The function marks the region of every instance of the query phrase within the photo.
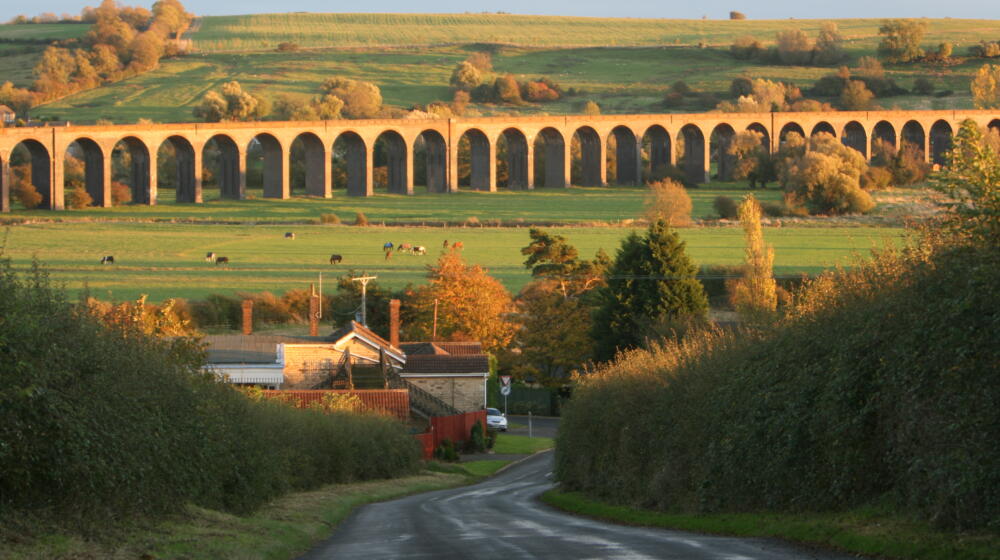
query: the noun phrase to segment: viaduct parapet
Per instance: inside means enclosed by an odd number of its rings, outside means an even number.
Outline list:
[[[644,170],[667,164],[679,165],[694,182],[706,181],[713,166],[720,179],[730,176],[733,162],[725,149],[737,131],[757,130],[772,153],[790,131],[807,137],[819,132],[828,132],[869,158],[876,139],[898,146],[905,140],[920,148],[928,162],[942,163],[960,122],[971,119],[984,127],[1000,128],[1000,111],[898,111],[787,113],[725,113],[363,120],[300,122],[199,123],[108,126],[73,126],[0,129],[0,211],[10,212],[11,158],[15,149],[22,146],[30,156],[31,182],[42,196],[42,207],[63,210],[67,153],[83,160],[85,187],[97,206],[110,206],[114,153],[128,153],[124,182],[130,186],[133,204],[156,204],[158,187],[175,188],[177,202],[200,203],[209,176],[222,198],[241,199],[247,197],[248,153],[257,154],[264,197],[284,199],[291,196],[290,168],[302,165],[307,195],[330,198],[334,182],[333,160],[343,163],[336,179],[353,196],[372,196],[376,188],[375,160],[387,170],[377,181],[391,193],[413,194],[416,167],[429,192],[455,192],[462,188],[497,191],[498,162],[506,167],[504,186],[513,189],[640,183]],[[156,176],[160,157],[172,162],[169,184]]]

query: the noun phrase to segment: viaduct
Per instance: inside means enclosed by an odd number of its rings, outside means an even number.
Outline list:
[[[713,162],[717,173],[724,178],[732,169],[724,148],[737,131],[757,130],[772,153],[790,131],[806,136],[826,131],[869,158],[876,138],[898,147],[903,140],[922,148],[925,160],[941,164],[960,122],[970,118],[983,127],[1000,128],[1000,111],[920,111],[725,113],[366,120],[38,127],[0,129],[0,211],[10,212],[11,158],[16,148],[30,155],[31,181],[43,198],[42,206],[56,211],[64,208],[65,159],[70,152],[83,159],[86,189],[97,206],[111,206],[112,154],[117,148],[129,153],[127,179],[135,204],[157,203],[157,158],[166,144],[173,148],[177,202],[200,203],[203,199],[203,176],[210,171],[222,198],[243,199],[247,192],[247,155],[251,145],[261,153],[263,196],[274,198],[290,198],[290,169],[293,163],[304,164],[306,193],[319,197],[331,197],[334,143],[346,164],[346,189],[351,196],[371,196],[374,192],[373,164],[378,150],[387,168],[387,190],[399,194],[413,194],[415,154],[423,154],[427,191],[445,193],[459,190],[460,145],[469,162],[468,186],[473,189],[496,191],[499,147],[503,139],[508,188],[531,189],[536,186],[565,187],[571,183],[572,139],[579,139],[579,164],[574,183],[585,186],[638,184],[645,166],[678,164],[693,181],[706,181]],[[292,159],[292,143],[299,141],[301,161]],[[207,145],[215,151],[212,158],[205,158]],[[615,160],[613,178],[606,163]]]

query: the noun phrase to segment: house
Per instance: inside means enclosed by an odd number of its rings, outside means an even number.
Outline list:
[[[482,350],[480,343],[458,342],[417,342],[400,344],[406,355],[406,361],[400,373],[401,378],[442,400],[459,411],[468,412],[482,409],[486,403],[487,382],[489,375],[489,358]]]
[[[253,334],[246,328],[243,334],[206,336],[208,360],[205,368],[229,383],[260,386],[264,388],[296,391],[324,389],[408,389],[411,410],[424,417],[451,415],[455,413],[482,410],[486,403],[486,384],[489,374],[489,359],[478,342],[419,342],[399,344],[398,301],[391,308],[391,341],[386,340],[365,326],[353,321],[327,336],[282,336]],[[245,315],[244,324],[252,324],[252,316]],[[310,332],[318,333],[318,325],[313,324]],[[244,313],[253,312],[245,306]]]
[[[213,335],[205,337],[208,357],[206,367],[230,383],[256,385],[268,388],[290,390],[305,390],[321,388],[334,388],[334,375],[347,364],[355,368],[379,368],[382,361],[398,374],[405,362],[405,355],[369,329],[353,321],[348,325],[327,336],[282,336],[251,334]],[[345,383],[353,386],[353,381],[349,380]]]
[[[16,112],[12,109],[6,105],[0,104],[0,120],[5,126],[9,126],[14,124],[16,120]]]

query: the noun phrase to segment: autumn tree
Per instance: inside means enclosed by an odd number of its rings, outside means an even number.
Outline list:
[[[927,27],[926,22],[914,20],[883,20],[878,32],[883,36],[877,48],[878,55],[891,63],[909,62],[922,57],[924,53],[920,46]]]
[[[238,81],[232,81],[222,85],[221,91],[210,90],[202,99],[199,105],[194,108],[193,112],[194,116],[208,122],[233,121],[249,121],[258,120],[266,115],[268,107],[257,97],[243,90]]]
[[[815,46],[816,51],[815,56],[815,63],[822,65],[833,65],[842,61],[845,56],[843,49],[843,38],[836,23],[831,21],[823,22],[817,38]]]
[[[611,359],[617,351],[640,346],[661,331],[664,325],[689,318],[703,318],[708,311],[708,301],[702,285],[696,277],[697,268],[686,253],[686,245],[668,223],[662,220],[651,224],[645,234],[641,236],[634,232],[624,239],[606,276],[607,286],[598,290],[598,307],[594,314],[592,336],[595,342],[595,357],[601,361]]]
[[[691,199],[683,185],[669,178],[649,184],[649,191],[644,201],[644,217],[651,222],[663,220],[672,226],[683,226],[690,225],[693,206]]]
[[[812,59],[815,46],[814,42],[805,32],[800,29],[789,29],[791,30],[781,31],[776,34],[777,49],[778,58],[783,64],[792,65],[804,65],[810,63]]]
[[[180,39],[182,33],[187,30],[194,18],[194,15],[187,12],[183,5],[177,0],[160,0],[153,4],[153,8],[152,12],[156,22],[164,27],[165,30],[174,36],[173,39]]]
[[[773,274],[774,249],[764,242],[761,224],[762,207],[751,193],[740,206],[738,212],[740,223],[744,230],[746,245],[745,259],[741,278],[726,285],[730,293],[730,302],[744,320],[753,323],[763,321],[771,317],[777,306],[777,287]]]
[[[773,158],[764,142],[764,135],[760,132],[753,130],[746,130],[737,133],[729,144],[726,152],[735,158],[736,162],[733,175],[734,180],[747,180],[751,189],[766,188],[767,183],[776,180]]]
[[[430,339],[432,315],[437,301],[437,338],[480,341],[486,350],[491,351],[506,347],[512,339],[514,328],[507,318],[513,307],[512,298],[504,286],[479,265],[469,265],[465,263],[460,248],[452,248],[443,252],[435,265],[430,266],[428,276],[429,282],[413,291],[407,298],[414,316],[420,322],[412,327],[414,333]]]
[[[373,83],[344,78],[334,77],[326,79],[320,88],[324,98],[329,95],[338,98],[343,102],[342,111],[343,115],[349,118],[355,119],[372,118],[378,115],[382,108],[383,99],[379,88]],[[332,99],[327,102],[333,103]]]
[[[953,142],[953,147],[948,156],[948,164],[933,180],[934,187],[951,197],[950,211],[945,223],[951,232],[993,249],[1000,246],[1000,154],[988,144],[980,127],[973,120],[965,120],[961,124]]]
[[[518,104],[522,102],[520,87],[513,75],[509,74],[497,77],[494,83],[494,94],[497,100],[507,103]]]
[[[975,106],[980,109],[995,109],[1000,108],[1000,65],[987,64],[981,67],[976,73],[971,83],[970,88]]]
[[[864,82],[859,80],[850,80],[842,92],[840,98],[841,107],[845,110],[852,110],[857,111],[870,109],[875,96],[866,86]]]
[[[450,85],[457,90],[464,91],[470,91],[482,83],[482,77],[478,69],[467,61],[463,61],[457,65],[452,74],[450,80]]]
[[[863,213],[872,209],[875,205],[869,194],[860,188],[860,177],[869,168],[864,158],[858,151],[844,145],[830,134],[819,132],[809,139],[809,150],[805,150],[805,142],[800,135],[793,133],[788,135],[779,166],[779,182],[785,190],[786,203],[791,207],[803,207],[812,214],[830,214]]]
[[[591,116],[601,115],[601,110],[600,105],[590,99],[583,104],[581,111],[581,114]]]

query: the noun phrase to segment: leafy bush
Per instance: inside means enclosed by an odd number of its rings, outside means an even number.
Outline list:
[[[480,453],[486,451],[487,446],[482,423],[476,422],[471,429],[469,439],[466,443],[466,451],[472,453]]]
[[[395,476],[413,471],[418,463],[419,447],[398,421],[381,417],[299,410],[277,402],[253,400],[201,370],[203,351],[198,342],[185,338],[153,338],[129,322],[109,326],[83,306],[74,306],[49,285],[46,274],[38,269],[22,279],[4,262],[0,267],[0,366],[4,381],[0,391],[0,519],[34,516],[71,521],[75,530],[122,519],[172,512],[188,504],[240,513],[251,511],[282,493],[338,482]]]
[[[888,188],[892,183],[892,173],[887,169],[883,167],[871,167],[862,175],[860,184],[863,189],[870,190],[879,190]]]
[[[730,197],[720,195],[715,198],[713,202],[713,207],[722,219],[734,219],[737,217],[738,209],[738,203]]]
[[[644,216],[651,222],[662,219],[672,226],[678,226],[691,225],[691,213],[693,206],[691,199],[683,185],[670,179],[666,179],[649,184],[650,191],[644,202]]]
[[[355,221],[354,226],[368,226],[369,222],[366,216],[363,212],[357,212],[355,217]]]
[[[320,223],[324,224],[333,225],[338,225],[342,222],[340,218],[337,214],[329,213],[322,213],[320,216]]]
[[[93,201],[92,197],[87,192],[82,184],[76,183],[71,186],[71,187],[65,195],[65,202],[66,206],[72,209],[80,209],[85,208],[91,205]]]
[[[435,450],[434,453],[435,458],[450,462],[455,462],[459,460],[459,457],[454,444],[450,439],[445,438]]]
[[[583,378],[563,412],[556,454],[556,474],[564,487],[620,503],[686,511],[841,510],[876,502],[907,514],[917,512],[940,526],[961,528],[994,527],[1000,513],[1000,412],[1000,384],[985,381],[1000,377],[1000,347],[995,343],[1000,316],[994,312],[1000,303],[1000,254],[993,248],[927,246],[897,254],[887,253],[853,270],[832,272],[810,282],[785,320],[762,332],[689,334],[684,340],[628,353]]]
[[[130,203],[132,200],[132,193],[131,189],[128,185],[115,181],[111,182],[111,193],[112,205],[116,206]]]
[[[761,203],[761,208],[765,216],[770,217],[782,217],[789,214],[788,209],[783,204],[779,202],[766,201]]]
[[[33,209],[38,207],[43,201],[43,197],[31,183],[22,179],[14,181],[12,187],[12,195],[27,209]]]

